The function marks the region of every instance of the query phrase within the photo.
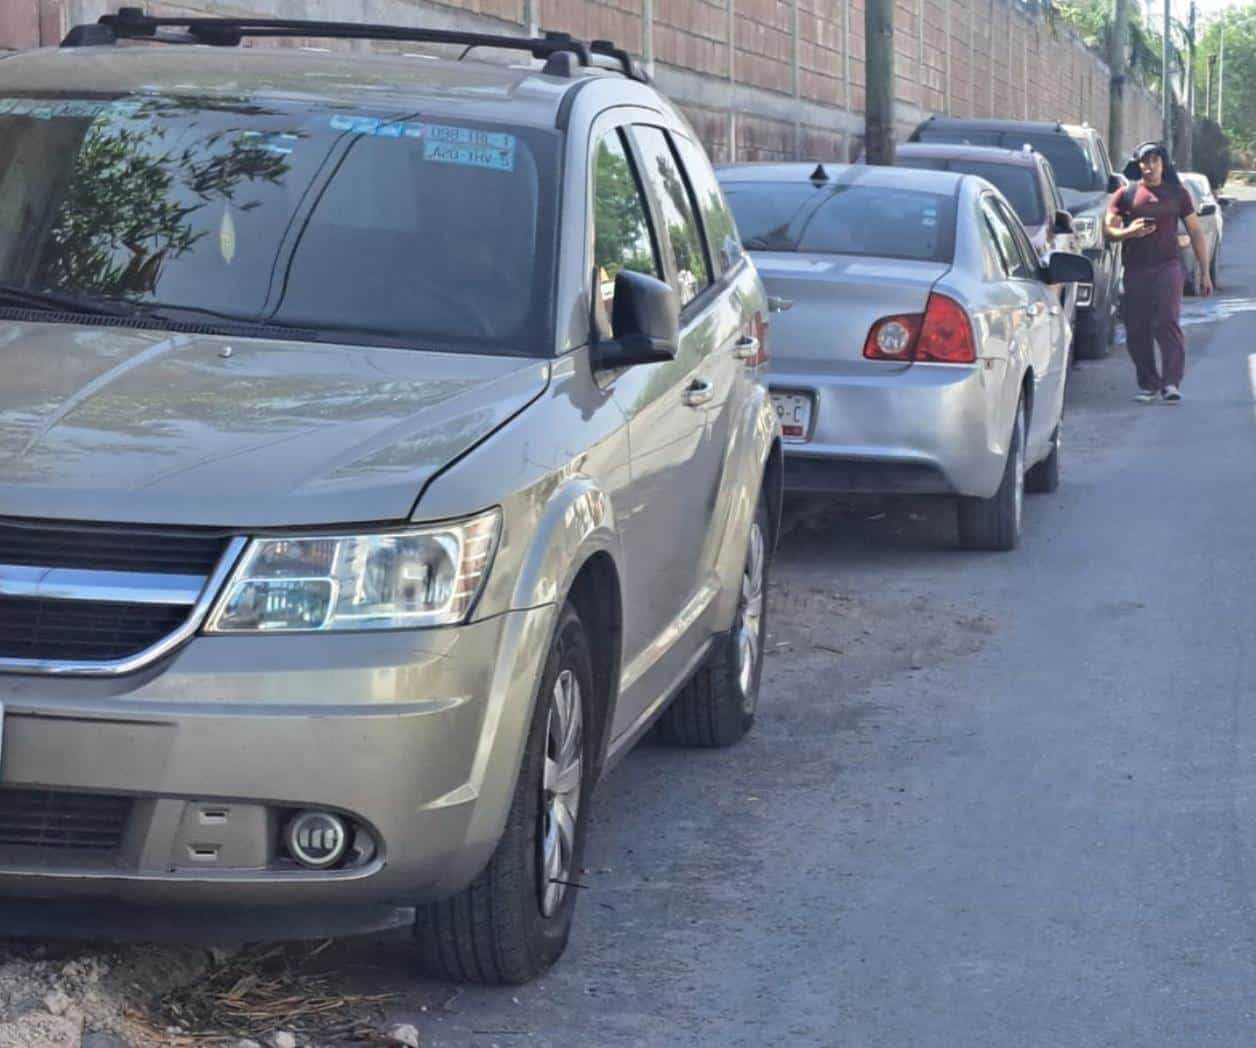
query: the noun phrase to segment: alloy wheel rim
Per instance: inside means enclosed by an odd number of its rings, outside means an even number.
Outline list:
[[[743,710],[748,715],[754,712],[757,701],[756,677],[758,664],[761,657],[761,633],[765,598],[764,589],[764,577],[766,554],[764,539],[759,523],[755,521],[752,525],[749,546],[741,586],[739,625],[737,640],[738,654],[738,681],[743,700]]]
[[[554,683],[548,718],[542,784],[542,830],[539,843],[540,883],[540,910],[546,918],[553,917],[563,902],[573,870],[577,823],[583,777],[583,710],[580,683],[573,671],[564,668]]]

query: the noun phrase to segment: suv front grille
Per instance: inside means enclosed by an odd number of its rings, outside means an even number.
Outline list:
[[[183,605],[142,604],[59,600],[0,596],[0,658],[78,661],[110,661],[138,654],[178,628],[187,619],[190,609]]]
[[[166,654],[192,635],[245,540],[214,529],[151,528],[36,521],[0,517],[0,672],[92,674],[128,673]]]
[[[206,576],[212,572],[230,539],[225,533],[190,529],[159,530],[102,525],[31,522],[0,518],[0,564],[109,571]]]
[[[19,789],[0,789],[0,847],[31,847],[46,851],[74,850],[96,852],[116,852],[121,846],[133,805],[132,798],[114,795]]]

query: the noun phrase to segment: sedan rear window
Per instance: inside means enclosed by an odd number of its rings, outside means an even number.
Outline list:
[[[454,351],[541,355],[549,354],[558,148],[557,133],[428,115],[335,108],[305,102],[146,96],[102,98],[0,98],[0,288],[59,296],[63,302],[104,305],[116,314],[200,322],[210,329],[244,323],[307,332],[311,338]]]
[[[723,186],[746,249],[754,251],[825,253],[948,262],[952,260],[956,209],[954,197],[921,191],[865,185],[822,185],[764,182],[729,182]]]
[[[1009,201],[1023,224],[1030,226],[1041,225],[1045,220],[1040,187],[1036,171],[1018,164],[1004,164],[956,159],[943,160],[919,157],[900,157],[896,162],[899,166],[915,168],[940,169],[981,177],[995,186]]]

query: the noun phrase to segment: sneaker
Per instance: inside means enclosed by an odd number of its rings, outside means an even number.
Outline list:
[[[1182,399],[1182,395],[1176,386],[1172,385],[1167,385],[1162,392],[1162,399],[1167,403],[1179,403]]]
[[[1137,403],[1148,404],[1153,403],[1161,394],[1156,391],[1146,390],[1140,390],[1134,398]]]

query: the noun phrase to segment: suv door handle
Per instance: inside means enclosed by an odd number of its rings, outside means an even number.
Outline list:
[[[737,359],[744,360],[750,360],[755,358],[759,354],[760,343],[758,338],[750,335],[745,335],[738,339],[734,346],[733,354]]]
[[[707,403],[714,397],[714,384],[704,380],[695,380],[684,392],[683,398],[686,405],[696,407]]]

